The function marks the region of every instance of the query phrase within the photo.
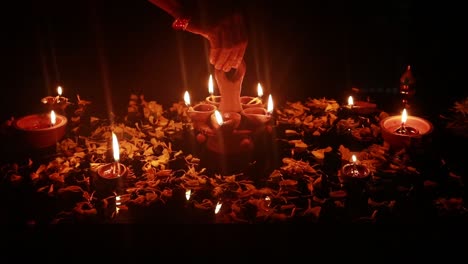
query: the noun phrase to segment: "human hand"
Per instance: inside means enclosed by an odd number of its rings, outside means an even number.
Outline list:
[[[184,30],[203,36],[209,41],[210,45],[209,61],[217,70],[221,70],[228,73],[232,68],[237,69],[242,63],[246,48],[248,43],[245,25],[242,14],[234,13],[223,18],[214,23],[205,26],[195,22],[190,22]]]

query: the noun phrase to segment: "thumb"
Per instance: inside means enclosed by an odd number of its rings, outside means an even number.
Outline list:
[[[239,66],[236,70],[233,77],[232,76],[232,81],[236,82],[238,81],[242,81],[245,75],[246,71],[246,64],[244,60],[242,60],[241,64]]]

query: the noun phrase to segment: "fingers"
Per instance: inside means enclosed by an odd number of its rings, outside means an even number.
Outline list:
[[[227,87],[230,85],[232,85],[236,86],[241,85],[246,72],[246,65],[244,61],[241,61],[241,63],[234,73],[233,75],[229,75],[225,72],[222,70],[215,70],[214,75],[215,79],[218,84],[220,89],[224,89],[222,88]]]
[[[231,68],[237,69],[242,62],[244,57],[246,48],[246,44],[240,44],[232,48],[211,48],[210,53],[210,63],[218,70],[222,70],[226,72],[230,72]]]
[[[246,44],[241,44],[243,45],[239,45],[236,49],[233,50],[230,63],[231,64],[230,66],[235,69],[239,68],[243,60],[245,53],[246,48]]]
[[[247,39],[243,24],[242,17],[240,16],[233,16],[232,18],[226,21],[214,30],[209,39],[211,48],[209,58],[210,62],[217,70],[221,70],[228,73],[232,68],[237,69],[243,60],[247,45]]]
[[[221,48],[214,48],[212,44],[211,46],[209,58],[210,64],[215,65],[216,65],[217,60],[216,60],[219,55],[221,52]]]
[[[210,63],[214,66],[216,70],[221,70],[226,72],[230,71],[233,66],[237,66],[239,65],[233,62],[237,62],[237,53],[238,53],[237,49],[225,48],[212,48],[210,52]]]

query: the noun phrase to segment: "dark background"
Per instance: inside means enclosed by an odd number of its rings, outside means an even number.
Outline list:
[[[249,44],[245,57],[247,68],[242,95],[256,95],[256,84],[261,81],[266,94],[272,93],[276,102],[324,97],[336,99],[344,104],[352,86],[377,96],[388,98],[396,96],[400,77],[407,65],[411,65],[416,79],[416,98],[423,103],[420,107],[426,109],[441,108],[451,105],[453,101],[467,95],[465,76],[467,68],[466,16],[457,1],[436,2],[432,4],[406,0],[365,2],[357,1],[294,1],[278,2],[253,0],[246,6],[249,31]],[[5,119],[41,110],[40,99],[48,95],[55,95],[57,85],[62,85],[65,96],[74,102],[78,93],[82,99],[90,100],[102,116],[112,109],[117,113],[124,113],[130,91],[142,91],[148,100],[154,100],[166,106],[183,98],[184,91],[189,89],[193,101],[201,100],[208,95],[207,80],[213,69],[207,62],[207,42],[199,36],[184,32],[177,32],[171,29],[172,18],[157,7],[145,0],[112,1],[108,0],[59,1],[48,0],[2,4],[2,73],[1,119]]]

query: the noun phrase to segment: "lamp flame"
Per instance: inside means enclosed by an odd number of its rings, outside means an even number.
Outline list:
[[[211,74],[210,73],[208,84],[208,90],[211,96],[212,95],[214,94],[214,87],[213,78]]]
[[[120,156],[120,150],[118,141],[117,137],[113,131],[112,133],[112,138],[113,154],[115,162],[119,162]]]
[[[260,83],[258,83],[257,88],[257,92],[258,98],[261,98],[263,95],[263,89]]]
[[[272,206],[271,205],[271,198],[268,196],[267,196],[264,198],[266,202],[268,207]]]
[[[406,108],[404,108],[402,113],[401,120],[402,124],[405,124],[407,120],[408,115],[407,114]]]
[[[271,114],[273,111],[273,106],[274,108],[273,101],[271,93],[268,98],[267,108],[267,112]]]
[[[406,108],[404,108],[402,113],[401,114],[401,124],[404,125],[406,124],[406,120],[408,120],[408,113],[406,112]]]
[[[190,106],[190,96],[187,90],[184,94],[184,101],[186,105],[186,106]]]
[[[120,210],[120,206],[122,205],[121,202],[121,198],[118,194],[115,198],[115,215],[118,215]]]
[[[217,214],[220,210],[222,206],[222,203],[218,202],[216,205],[215,210],[215,214]]]
[[[220,126],[224,124],[223,118],[221,114],[218,110],[214,110],[216,111],[214,112],[216,120],[219,126],[220,124]]]
[[[50,118],[51,124],[52,126],[56,124],[56,115],[54,111],[52,110],[51,109]]]
[[[185,193],[186,199],[186,200],[190,200],[191,195],[191,191],[189,188],[188,191],[187,189]]]
[[[60,86],[57,87],[57,92],[59,96],[61,96],[63,91],[62,92],[62,87]]]
[[[349,96],[348,99],[348,104],[349,106],[353,106],[354,105],[354,101],[352,96]]]
[[[353,154],[352,157],[352,165],[350,173],[351,173],[351,176],[355,177],[359,176],[359,171],[357,167],[357,160],[356,155]]]

